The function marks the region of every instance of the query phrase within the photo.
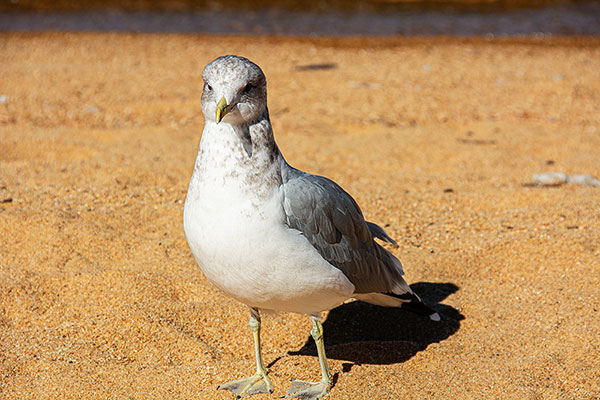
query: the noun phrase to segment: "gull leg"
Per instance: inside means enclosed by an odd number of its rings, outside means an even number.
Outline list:
[[[321,370],[321,374],[322,378],[320,382],[310,382],[293,379],[292,381],[292,385],[285,397],[288,398],[297,398],[305,400],[317,400],[327,394],[331,386],[331,375],[329,370],[324,346],[323,333],[323,328],[321,322],[316,318],[312,316],[313,326],[311,334],[316,344]]]
[[[236,396],[237,399],[257,393],[273,393],[273,385],[271,381],[267,376],[267,370],[264,365],[261,350],[260,332],[261,322],[260,315],[258,309],[250,308],[251,314],[249,324],[253,334],[254,340],[256,364],[256,373],[252,376],[235,380],[218,386],[217,389],[224,389],[232,391]]]

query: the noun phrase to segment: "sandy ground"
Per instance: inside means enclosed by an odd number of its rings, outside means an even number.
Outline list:
[[[569,185],[551,188],[528,186],[533,173],[551,171],[600,175],[600,39],[589,39],[328,39],[105,34],[1,34],[0,42],[0,106],[0,399],[232,399],[231,393],[214,390],[219,383],[251,373],[254,367],[247,309],[219,292],[201,275],[186,244],[182,227],[183,203],[203,125],[199,104],[202,66],[217,56],[230,53],[247,56],[262,66],[268,78],[270,111],[278,144],[291,165],[335,179],[358,200],[368,218],[385,226],[400,246],[391,250],[404,261],[407,281],[444,317],[438,325],[406,312],[353,302],[330,311],[324,324],[328,356],[335,380],[330,399],[443,399],[460,398],[547,399],[600,399],[600,188]],[[273,395],[255,395],[255,400],[276,398],[287,392],[290,378],[319,379],[318,366],[307,316],[285,314],[264,319],[264,352],[276,388]]]

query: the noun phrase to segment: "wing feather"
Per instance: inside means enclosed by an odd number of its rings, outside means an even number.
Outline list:
[[[334,182],[324,177],[307,174],[292,168],[284,178],[282,186],[284,197],[283,206],[288,226],[301,232],[315,248],[323,258],[342,271],[355,286],[355,293],[401,293],[411,292],[403,277],[402,265],[398,259],[374,241],[374,237],[390,242],[395,243],[382,228],[365,220],[359,207],[352,197]]]

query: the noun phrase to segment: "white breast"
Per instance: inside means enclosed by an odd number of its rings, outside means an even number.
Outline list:
[[[184,210],[184,229],[188,243],[199,265],[207,278],[227,294],[248,305],[257,308],[311,314],[333,308],[352,296],[354,287],[341,271],[322,258],[310,243],[299,231],[291,229],[286,225],[282,204],[282,194],[278,186],[273,186],[262,198],[254,198],[248,194],[252,192],[243,181],[232,177],[239,176],[233,171],[228,171],[233,165],[208,168],[209,160],[203,160],[205,168],[197,168],[191,180]]]

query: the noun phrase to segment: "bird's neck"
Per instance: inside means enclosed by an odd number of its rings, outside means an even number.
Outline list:
[[[206,119],[194,172],[195,177],[206,185],[231,186],[259,195],[265,195],[274,188],[281,184],[281,170],[284,160],[275,142],[268,114],[266,111],[263,116],[253,123],[240,125],[229,124],[223,121],[219,123]]]

